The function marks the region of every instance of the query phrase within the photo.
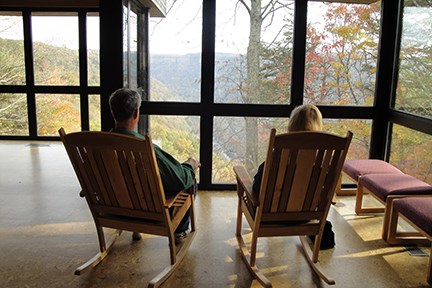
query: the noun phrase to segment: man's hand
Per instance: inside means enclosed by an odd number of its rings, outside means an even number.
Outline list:
[[[193,158],[191,157],[190,157],[184,162],[191,164],[194,168],[194,170],[197,170],[201,165],[201,163]]]

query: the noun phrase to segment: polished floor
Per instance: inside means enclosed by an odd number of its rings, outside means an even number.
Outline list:
[[[170,263],[166,238],[144,236],[141,241],[133,242],[130,233],[124,232],[116,243],[111,253],[103,262],[90,272],[80,276],[74,276],[74,269],[95,255],[98,250],[97,238],[91,216],[84,200],[78,196],[79,186],[61,143],[1,141],[0,146],[0,287],[145,287],[148,281]],[[336,248],[320,252],[320,261],[324,272],[335,279],[337,287],[428,287],[426,280],[429,248],[422,248],[424,256],[411,256],[404,247],[390,247],[380,239],[382,215],[356,216],[353,212],[353,196],[339,196],[336,205],[332,207],[329,217],[333,224],[336,237]],[[197,216],[197,234],[184,261],[169,279],[164,283],[163,287],[260,287],[250,275],[240,256],[234,235],[236,216],[236,196],[234,191],[220,191],[216,192],[200,191],[197,196],[196,206]],[[313,273],[305,260],[297,237],[259,239],[257,264],[275,287],[326,287]]]

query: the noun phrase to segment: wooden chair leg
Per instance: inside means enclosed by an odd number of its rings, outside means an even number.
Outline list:
[[[169,276],[173,273],[179,264],[183,259],[187,253],[187,251],[189,248],[196,234],[195,230],[191,232],[188,236],[182,243],[178,245],[180,247],[174,247],[174,249],[178,248],[174,259],[175,259],[174,263],[170,263],[167,267],[152,279],[149,283],[147,287],[152,288],[158,287],[162,284],[163,284],[165,280],[167,280]],[[174,244],[174,239],[172,239],[172,244]],[[171,253],[175,250],[171,250],[171,245],[170,246]]]
[[[241,236],[242,222],[242,211],[241,202],[242,200],[240,196],[238,198],[237,218],[236,225],[236,236]]]
[[[80,275],[84,273],[89,271],[92,268],[96,266],[106,257],[113,246],[115,242],[121,234],[122,230],[117,230],[113,236],[112,235],[106,244],[105,243],[103,232],[101,227],[100,229],[97,229],[98,231],[100,246],[104,248],[92,258],[88,261],[79,267],[75,270],[75,275]],[[101,237],[100,233],[102,233]]]
[[[236,235],[243,261],[244,261],[248,269],[251,273],[254,278],[264,287],[272,287],[271,283],[268,279],[258,268],[255,264],[255,262],[252,266],[250,260],[251,259],[251,255],[247,247],[241,234],[240,235]]]
[[[253,258],[245,243],[243,237],[241,233],[242,229],[242,215],[243,217],[242,208],[242,201],[241,194],[239,191],[237,215],[236,232],[236,236],[238,243],[241,256],[251,274],[262,286],[267,287],[272,287],[271,283],[258,268],[255,263],[256,256],[256,246],[257,238],[255,235],[255,245],[252,239],[252,249],[251,247]]]
[[[308,242],[307,238],[306,237],[308,236],[299,236],[302,246],[303,249],[305,253],[306,258],[309,264],[315,273],[325,282],[330,285],[334,285],[335,283],[334,279],[327,277],[321,270],[321,268],[317,260],[315,263],[313,260],[313,254],[316,254],[311,249]],[[317,242],[315,246],[314,245],[314,250],[319,249],[319,246],[317,247],[316,248]]]
[[[98,237],[100,251],[103,252],[107,249],[106,247],[105,238],[103,230],[103,227],[100,226],[96,224],[97,235]]]
[[[191,199],[191,207],[189,212],[191,224],[191,230],[192,232],[195,231],[196,227],[195,226],[196,222],[195,224],[195,213],[193,208],[195,204],[194,202],[195,202],[194,196],[192,196]]]

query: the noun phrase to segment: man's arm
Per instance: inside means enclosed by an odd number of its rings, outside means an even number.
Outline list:
[[[171,197],[177,194],[178,192],[189,188],[195,184],[195,171],[199,168],[200,164],[198,161],[192,158],[187,159],[184,163],[181,163],[174,158],[173,156],[166,152],[156,145],[154,145],[155,152],[162,181],[166,197]]]

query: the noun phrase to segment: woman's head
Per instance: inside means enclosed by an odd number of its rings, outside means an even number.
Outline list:
[[[322,131],[323,126],[322,121],[322,114],[316,106],[312,104],[303,104],[303,105],[296,107],[292,112],[289,120],[288,129],[289,132],[300,131]]]

